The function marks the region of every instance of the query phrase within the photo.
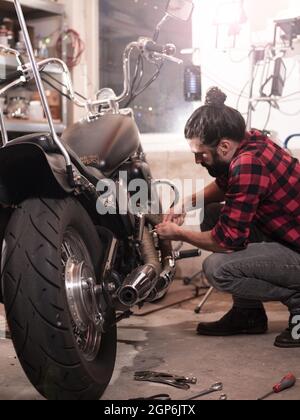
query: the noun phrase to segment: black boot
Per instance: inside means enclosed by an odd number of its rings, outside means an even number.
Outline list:
[[[276,338],[275,343],[274,342],[275,347],[284,348],[300,348],[300,338],[298,338],[300,334],[300,320],[299,322],[298,320],[298,324],[294,323],[293,324],[294,316],[293,314],[290,318],[289,322],[289,326],[287,330],[286,330],[280,335]],[[299,314],[297,315],[299,321],[300,316],[300,314]],[[294,334],[296,334],[295,338]]]
[[[268,319],[265,311],[263,308],[259,309],[244,309],[236,307],[233,307],[231,311],[223,317],[220,321],[213,323],[200,323],[197,330],[199,335],[212,336],[230,336],[246,334],[265,334],[268,330]]]

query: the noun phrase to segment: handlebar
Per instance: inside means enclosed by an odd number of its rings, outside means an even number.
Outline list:
[[[38,63],[38,67],[41,71],[45,69],[49,64],[55,64],[62,68],[63,73],[64,75],[66,86],[68,90],[70,97],[70,98],[78,107],[85,108],[87,107],[86,102],[86,101],[79,100],[76,96],[73,86],[72,81],[71,75],[68,67],[64,61],[57,58],[49,58],[51,59],[46,59]]]
[[[172,44],[160,45],[155,42],[151,39],[141,37],[137,42],[133,42],[128,45],[125,50],[123,56],[124,87],[122,92],[119,96],[114,98],[115,102],[120,103],[128,97],[130,93],[131,62],[130,60],[132,52],[135,50],[139,51],[149,61],[153,63],[160,62],[164,60],[168,60],[176,63],[177,64],[182,64],[183,61],[174,57],[176,53],[176,47]],[[90,104],[95,107],[103,105],[103,101],[99,100]],[[96,98],[99,99],[99,93]]]
[[[144,50],[145,48],[146,52],[152,53],[151,52],[169,56],[174,56],[176,53],[176,46],[173,44],[169,44],[161,45],[156,43],[152,40],[151,39],[147,40],[146,38],[144,45]]]
[[[162,45],[160,45],[151,40],[150,40],[145,43],[145,50],[149,52],[154,52],[162,54],[164,54],[166,49],[166,46]]]
[[[183,61],[173,56],[176,54],[176,47],[172,44],[160,45],[149,38],[141,38],[136,42],[130,43],[126,48],[123,55],[123,63],[124,81],[123,92],[118,96],[112,97],[109,106],[113,102],[117,104],[122,102],[130,95],[131,81],[131,55],[134,50],[139,51],[149,62],[156,63],[160,63],[165,60],[171,61],[181,65]],[[39,62],[37,65],[39,71],[43,71],[49,64],[55,64],[62,68],[65,82],[70,98],[74,104],[81,108],[85,108],[90,114],[93,113],[93,110],[108,104],[108,99],[101,100],[98,93],[96,100],[79,100],[74,90],[69,69],[65,62],[57,58],[50,58]],[[12,73],[4,80],[0,80],[0,85],[3,85],[12,82],[16,84],[28,81],[34,78],[33,71],[30,63],[20,66],[16,72]],[[10,85],[1,90],[1,94],[4,94],[10,87]]]
[[[143,43],[143,46],[146,56],[149,61],[167,60],[173,62],[177,64],[182,64],[183,62],[182,60],[175,57],[176,51],[176,46],[173,44],[168,44],[162,45],[158,44],[151,39],[143,38],[139,39],[141,40],[139,41]]]
[[[57,58],[49,58],[51,59],[46,59],[37,63],[39,71],[43,71],[49,64],[55,64],[62,68],[65,83],[71,100],[78,106],[82,108],[86,108],[86,102],[82,101],[77,98],[74,90],[70,73],[68,68],[65,62]],[[27,63],[19,67],[18,70],[10,74],[4,79],[0,79],[0,85],[8,85],[1,92],[2,96],[12,86],[7,84],[11,82],[15,83],[19,83],[29,81],[33,79],[33,73],[32,69],[31,64]]]
[[[139,49],[140,47],[138,42],[131,42],[126,48],[123,55],[123,62],[124,82],[124,86],[122,94],[116,98],[116,101],[120,103],[121,102],[129,96],[130,92],[130,87],[131,65],[130,58],[134,49]],[[101,104],[101,100],[99,104],[100,106]]]

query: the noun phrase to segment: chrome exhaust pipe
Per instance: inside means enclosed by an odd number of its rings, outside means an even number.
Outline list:
[[[172,282],[173,282],[176,272],[176,268],[174,264],[174,260],[170,259],[167,258],[165,262],[165,270],[161,273],[157,282],[151,293],[147,299],[147,302],[154,302],[162,298],[170,287]]]
[[[156,284],[157,274],[154,266],[149,264],[135,270],[135,271],[128,276],[120,290],[118,294],[118,298],[121,303],[126,307],[130,308],[147,299],[151,293]]]

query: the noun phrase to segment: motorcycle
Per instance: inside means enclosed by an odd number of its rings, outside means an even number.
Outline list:
[[[173,251],[171,242],[160,240],[152,229],[160,222],[161,216],[147,213],[152,200],[159,201],[157,193],[142,205],[137,213],[119,211],[120,201],[116,200],[116,211],[98,212],[99,207],[111,210],[111,194],[104,187],[107,180],[113,181],[119,196],[130,204],[132,197],[127,188],[131,180],[144,180],[153,192],[153,178],[140,142],[140,137],[131,108],[119,106],[126,100],[128,104],[157,78],[165,61],[182,62],[175,57],[176,49],[173,44],[159,45],[157,41],[161,27],[170,17],[188,21],[194,8],[191,0],[170,0],[164,17],[158,25],[153,38],[142,37],[126,46],[123,57],[124,91],[118,96],[110,89],[101,89],[94,100],[86,99],[74,91],[67,65],[58,58],[36,61],[19,0],[13,0],[24,37],[29,60],[26,64],[17,51],[1,46],[1,54],[14,54],[19,64],[18,70],[1,81],[0,97],[12,88],[35,80],[49,125],[49,133],[30,134],[9,142],[2,111],[0,117],[3,146],[0,150],[0,238],[2,245],[0,302],[4,303],[8,324],[17,355],[29,380],[43,397],[54,400],[96,400],[101,398],[111,379],[116,361],[117,337],[117,323],[133,314],[132,309],[165,296],[175,276],[177,259],[199,256],[199,250],[182,253]],[[65,79],[58,90],[76,105],[86,110],[86,118],[66,128],[61,138],[56,134],[43,83],[51,83],[47,77],[48,64],[59,66]],[[156,65],[156,73],[144,87],[136,91],[134,86],[141,86],[142,66],[144,60]],[[138,54],[136,70],[132,77],[131,64],[134,52]],[[126,183],[118,177],[119,172],[126,173]],[[59,80],[54,79],[51,84],[58,89]]]

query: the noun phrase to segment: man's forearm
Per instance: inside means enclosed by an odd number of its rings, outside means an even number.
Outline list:
[[[226,253],[230,250],[220,247],[214,239],[211,233],[211,231],[209,232],[197,232],[189,231],[182,229],[181,238],[180,236],[179,240],[183,241],[203,250],[216,253]]]

